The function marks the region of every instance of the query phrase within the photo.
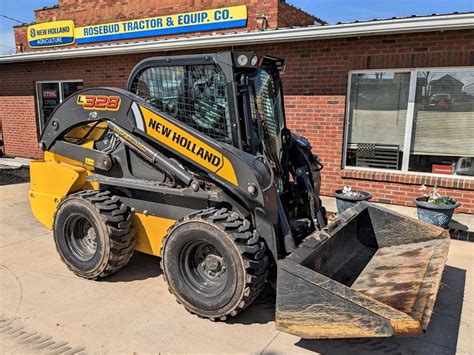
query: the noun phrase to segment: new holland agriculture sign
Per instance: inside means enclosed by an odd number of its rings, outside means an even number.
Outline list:
[[[38,24],[29,26],[27,30],[28,43],[30,47],[39,47],[62,46],[74,43],[75,32],[74,27],[74,21],[57,21]]]
[[[232,28],[243,27],[247,26],[247,10],[246,5],[237,6],[163,16],[101,24],[75,28],[73,21],[56,21],[32,25],[27,28],[28,43],[30,47],[45,47],[62,46],[74,44],[84,44],[100,42],[130,39],[195,32]]]

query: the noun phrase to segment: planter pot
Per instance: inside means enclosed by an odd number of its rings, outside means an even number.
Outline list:
[[[454,211],[460,204],[458,203],[450,205],[439,206],[427,203],[427,197],[420,197],[413,200],[417,207],[418,219],[425,222],[447,229],[453,215]]]
[[[347,196],[342,193],[342,190],[336,190],[335,194],[334,192],[334,196],[336,199],[336,203],[338,212],[341,213],[345,211],[347,209],[352,207],[356,204],[361,201],[367,201],[373,197],[370,193],[363,191],[354,191],[359,193],[359,196],[355,197],[353,197]]]

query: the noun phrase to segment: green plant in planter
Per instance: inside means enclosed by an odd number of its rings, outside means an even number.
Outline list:
[[[459,205],[452,197],[441,194],[437,186],[429,189],[424,185],[422,185],[419,190],[424,192],[424,196],[414,199],[414,203],[416,204],[418,217],[421,220],[444,228],[448,228],[454,211]]]
[[[425,185],[421,185],[420,189],[418,190],[425,192],[424,197],[426,198],[426,202],[432,204],[436,206],[441,206],[454,205],[457,203],[456,202],[453,198],[446,195],[442,195],[439,191],[439,187],[435,186],[429,190]]]
[[[361,201],[368,201],[372,196],[370,193],[363,191],[352,190],[352,188],[348,186],[344,186],[344,188],[340,190],[336,190],[334,194],[336,201],[337,209],[339,213],[343,212],[347,209],[352,207],[356,204]]]
[[[344,186],[343,191],[342,189],[342,194],[345,196],[349,197],[353,197],[357,198],[358,197],[362,197],[362,195],[359,191],[353,190],[352,189],[350,186]]]

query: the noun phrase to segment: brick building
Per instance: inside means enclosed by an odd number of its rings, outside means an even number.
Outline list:
[[[89,0],[83,1],[59,0],[59,5],[35,11],[37,25],[15,27],[17,54],[0,57],[0,111],[6,154],[19,157],[41,158],[41,153],[37,146],[38,136],[50,112],[67,95],[82,88],[98,86],[126,87],[128,74],[142,58],[175,54],[231,50],[251,50],[285,58],[288,65],[283,75],[287,121],[290,129],[308,138],[324,164],[322,194],[328,195],[345,185],[372,192],[375,201],[412,206],[412,199],[419,195],[419,185],[438,186],[461,203],[460,212],[474,213],[474,13],[398,18],[331,25],[280,0],[219,0],[124,1]],[[103,32],[98,25],[191,12],[234,7],[241,9],[245,7],[245,21],[235,25],[228,23],[171,32],[150,31],[140,38],[121,33],[92,38],[93,43],[81,44],[86,29]],[[36,26],[71,19],[76,29],[76,41],[63,46],[43,48],[33,47],[27,32]]]

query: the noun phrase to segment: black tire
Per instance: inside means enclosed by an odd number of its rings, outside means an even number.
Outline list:
[[[253,229],[249,221],[245,219],[238,213],[222,209],[211,208],[187,216],[177,221],[170,229],[163,242],[161,267],[170,292],[175,295],[178,302],[184,305],[189,312],[212,320],[224,320],[230,316],[234,316],[251,304],[263,289],[267,278],[269,261],[264,243],[257,231]]]
[[[58,206],[54,218],[53,231],[56,248],[62,260],[72,272],[83,278],[90,279],[101,278],[112,274],[127,264],[133,254],[135,243],[135,238],[130,211],[118,198],[107,191],[86,190],[67,196]]]

